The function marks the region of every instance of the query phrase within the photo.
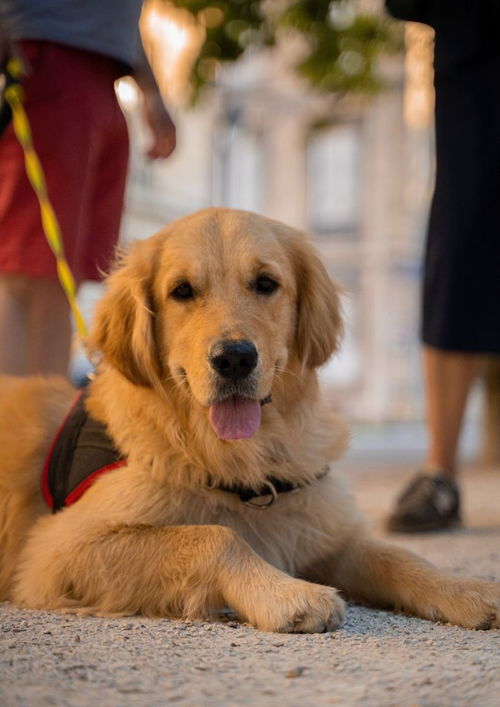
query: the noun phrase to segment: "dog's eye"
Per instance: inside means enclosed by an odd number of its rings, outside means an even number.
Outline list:
[[[192,286],[188,282],[184,282],[179,285],[171,292],[171,296],[175,299],[181,301],[188,300],[194,298],[194,292]]]
[[[258,276],[252,285],[252,289],[258,294],[267,295],[274,293],[279,287],[279,283],[267,276],[263,275]]]

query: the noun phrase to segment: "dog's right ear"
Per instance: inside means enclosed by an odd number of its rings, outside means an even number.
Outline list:
[[[101,352],[105,361],[116,368],[133,383],[140,386],[153,387],[160,377],[160,362],[155,337],[153,286],[156,267],[158,246],[154,240],[137,241],[127,253],[119,259],[116,267],[106,280],[106,292],[96,308],[92,330],[89,339],[90,348]]]

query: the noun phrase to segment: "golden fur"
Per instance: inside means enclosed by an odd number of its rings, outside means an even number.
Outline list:
[[[365,602],[471,628],[499,626],[500,584],[449,577],[414,555],[371,538],[346,489],[333,472],[316,480],[320,471],[344,452],[347,431],[321,401],[315,370],[336,350],[341,333],[338,291],[305,238],[293,229],[245,212],[210,208],[175,222],[154,237],[134,245],[108,279],[106,294],[98,307],[91,342],[103,355],[88,401],[89,411],[104,423],[121,451],[128,457],[128,465],[101,476],[77,503],[52,516],[44,505],[40,491],[41,467],[53,436],[73,397],[72,388],[61,379],[0,379],[0,597],[30,608],[110,615],[139,613],[154,616],[208,617],[226,605],[261,630],[314,632],[336,628],[344,617],[344,603],[338,592]],[[273,403],[263,406],[261,425],[252,438],[224,442],[210,425],[208,408],[218,396],[219,383],[207,356],[216,342],[230,339],[252,341],[258,351],[258,365],[252,379],[255,401],[272,393]],[[258,489],[268,475],[304,485],[298,492],[281,494],[271,508],[259,511],[217,486],[237,483]],[[253,284],[262,273],[280,283],[273,294],[257,293]],[[171,294],[182,283],[190,283],[196,296],[181,302]]]

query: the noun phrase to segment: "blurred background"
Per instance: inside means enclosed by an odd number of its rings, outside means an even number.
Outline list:
[[[244,1],[149,0],[145,4],[141,24],[144,44],[178,128],[178,147],[170,160],[154,163],[143,156],[148,139],[138,117],[139,94],[132,79],[121,79],[116,89],[128,120],[132,139],[131,169],[122,241],[149,236],[173,219],[208,205],[254,210],[309,232],[332,276],[345,288],[344,305],[348,331],[341,352],[321,372],[330,402],[358,425],[357,445],[380,448],[382,455],[422,451],[424,442],[422,385],[418,349],[420,260],[433,182],[433,29],[421,24],[392,22],[384,13],[382,0],[280,0]],[[479,438],[477,419],[484,414],[483,396],[478,390],[472,398],[462,441],[466,454],[476,454],[485,442]],[[99,285],[83,287],[83,306],[88,312],[99,293]]]

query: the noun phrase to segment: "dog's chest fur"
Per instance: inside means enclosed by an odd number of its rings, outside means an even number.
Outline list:
[[[265,510],[259,510],[241,501],[237,495],[213,489],[193,489],[156,483],[145,473],[135,473],[133,467],[118,470],[97,481],[93,489],[78,504],[64,512],[76,512],[80,503],[82,512],[86,512],[84,506],[90,501],[92,511],[97,510],[92,498],[94,490],[96,500],[106,498],[108,522],[112,524],[125,522],[161,526],[198,525],[224,525],[232,528],[262,557],[274,566],[293,575],[325,555],[336,551],[332,538],[337,534],[334,529],[342,528],[338,536],[343,538],[349,526],[355,527],[361,522],[352,500],[341,479],[332,473],[310,486],[291,493],[280,494],[273,506]]]

